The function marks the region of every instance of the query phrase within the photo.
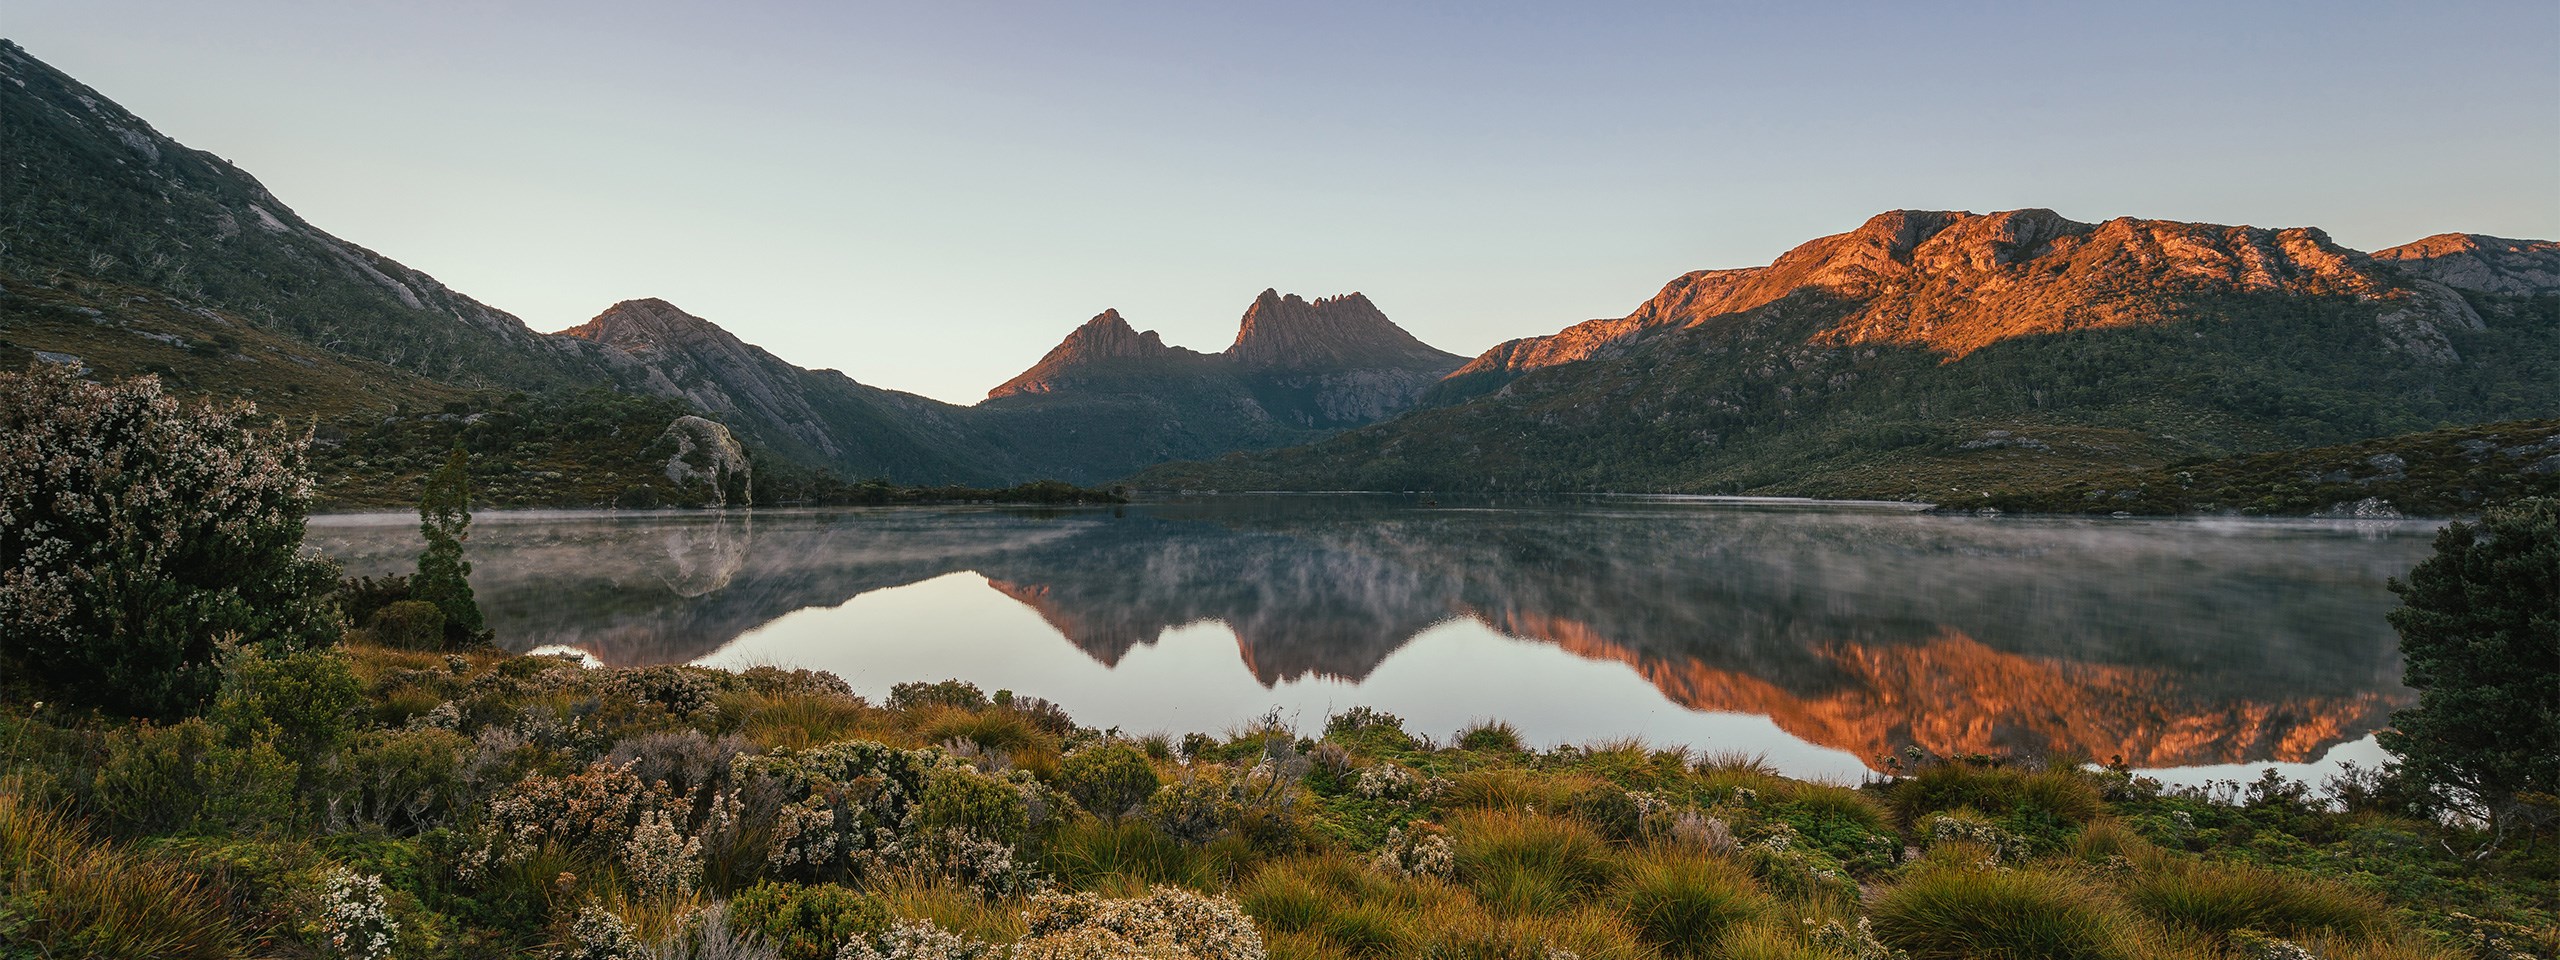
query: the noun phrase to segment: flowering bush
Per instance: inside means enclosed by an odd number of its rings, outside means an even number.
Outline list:
[[[48,364],[21,374],[0,374],[0,658],[69,699],[128,714],[167,717],[199,710],[220,685],[215,639],[232,634],[250,646],[292,650],[334,642],[339,625],[325,598],[337,583],[330,563],[300,555],[310,487],[304,468],[305,440],[282,427],[253,428],[254,406],[182,406],[149,377],[101,387]]]
[[[388,912],[381,877],[341,870],[329,876],[323,895],[320,922],[321,945],[324,955],[345,960],[389,960],[399,926]]]
[[[563,954],[563,960],[650,960],[650,952],[621,917],[598,904],[590,903],[581,908],[571,927],[572,949]]]
[[[1397,876],[1451,879],[1455,870],[1455,853],[1453,845],[1445,833],[1431,823],[1415,823],[1411,830],[1401,827],[1391,828],[1374,861],[1382,869]]]
[[[2034,854],[2032,843],[2025,837],[2004,829],[1966,811],[1932,814],[1921,822],[1929,846],[1958,842],[1979,845],[1987,851],[1987,865],[2022,862],[2032,858]]]
[[[1259,931],[1232,899],[1205,897],[1179,888],[1158,886],[1145,897],[1107,900],[1091,893],[1045,893],[1034,896],[1025,915],[1029,935],[1014,946],[1014,960],[1105,960],[1130,957],[1157,957],[1172,960],[1261,960],[1268,955]]]
[[[1001,955],[997,947],[984,941],[947,931],[930,921],[902,920],[896,922],[888,932],[871,937],[856,937],[836,953],[835,960],[993,960]]]
[[[1354,792],[1366,799],[1417,802],[1425,801],[1438,794],[1443,785],[1405,768],[1391,763],[1382,763],[1362,769],[1353,785]]]

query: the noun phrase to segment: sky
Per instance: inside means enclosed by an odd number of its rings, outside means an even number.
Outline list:
[[[1415,335],[1456,354],[1630,310],[1685,270],[1753,265],[1885,210],[2051,208],[2081,221],[2128,216],[2327,229],[2341,244],[2371,250],[2446,231],[2560,238],[2560,3],[1431,3],[525,2],[7,0],[0,32],[186,143],[235,161],[315,225],[411,265],[546,332],[577,324],[623,298],[662,297],[796,363],[965,404],[1031,364],[1077,324],[1107,307],[1185,347],[1223,349],[1251,298],[1267,286],[1312,297],[1360,290]]]

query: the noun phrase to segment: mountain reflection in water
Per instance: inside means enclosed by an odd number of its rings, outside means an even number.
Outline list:
[[[571,646],[612,664],[776,662],[835,670],[869,692],[906,679],[1009,677],[995,660],[1028,659],[1061,637],[1105,669],[1196,624],[1222,625],[1261,692],[1317,681],[1341,687],[1331,706],[1362,702],[1411,716],[1514,716],[1503,702],[1475,702],[1505,682],[1530,684],[1565,661],[1491,657],[1489,644],[1528,641],[1591,664],[1620,664],[1686,711],[1758,715],[1796,739],[1867,761],[1914,744],[1936,753],[2069,752],[2151,768],[2264,761],[2303,762],[2374,731],[2405,701],[2383,583],[2425,555],[2432,523],[1991,520],[1872,509],[1617,499],[1482,501],[1427,509],[1399,497],[1278,496],[1177,501],[1098,510],[927,508],[713,514],[484,513],[471,541],[475,587],[499,641],[512,649]],[[401,572],[418,550],[414,522],[402,516],[316,519],[310,540],[359,575]],[[1193,661],[1184,675],[1093,692],[1133,729],[1214,729],[1270,706],[1238,699],[1224,718],[1149,713],[1147,701],[1236,666]],[[864,620],[856,596],[971,573],[994,590],[934,591],[931,609],[893,622]],[[1599,702],[1553,704],[1579,727],[1667,739],[1625,695],[1594,695]],[[1412,643],[1419,680],[1394,683],[1396,703],[1361,698],[1380,665]],[[1028,607],[1050,630],[1019,618],[981,629],[986,604]],[[1452,642],[1413,643],[1454,623],[1471,630]],[[873,675],[898,665],[944,668],[935,676]],[[939,634],[1002,633],[986,648]],[[1024,692],[1062,699],[1032,676],[1019,681]],[[775,621],[811,608],[837,619]]]

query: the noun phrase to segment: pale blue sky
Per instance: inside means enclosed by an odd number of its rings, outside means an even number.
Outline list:
[[[1459,354],[1630,309],[1683,270],[1751,265],[1885,209],[2050,207],[2084,221],[2127,215],[2275,226],[2314,225],[2363,250],[2450,230],[2560,237],[2560,3],[1696,4],[592,3],[9,0],[0,31],[186,142],[239,162],[309,219],[551,331],[581,321],[617,299],[661,296],[805,366],[839,368],[864,381],[968,403],[1035,360],[1073,325],[1107,306],[1185,346],[1222,349],[1251,296],[1268,285],[1313,296],[1361,289],[1419,337]]]

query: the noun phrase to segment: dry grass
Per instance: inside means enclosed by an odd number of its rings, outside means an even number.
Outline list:
[[[199,879],[170,864],[141,858],[91,839],[86,832],[56,813],[23,801],[15,782],[0,783],[0,888],[17,909],[24,927],[17,935],[35,956],[93,957],[105,960],[188,960],[242,956],[244,944],[220,897]]]

